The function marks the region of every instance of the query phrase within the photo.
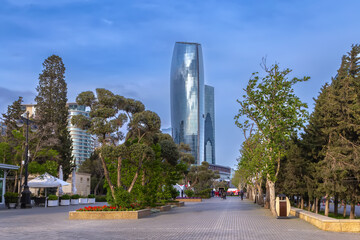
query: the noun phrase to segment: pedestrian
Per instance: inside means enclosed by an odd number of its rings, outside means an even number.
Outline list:
[[[244,193],[242,189],[240,192],[241,200],[243,200]]]

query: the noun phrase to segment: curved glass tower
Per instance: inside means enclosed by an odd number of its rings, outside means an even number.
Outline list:
[[[171,114],[172,134],[174,141],[178,144],[182,142],[191,146],[191,152],[195,158],[195,164],[199,165],[204,159],[204,78],[202,52],[201,45],[196,43],[177,42],[174,48],[171,69],[170,83],[171,103]]]

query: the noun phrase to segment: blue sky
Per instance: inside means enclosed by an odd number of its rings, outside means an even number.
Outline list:
[[[241,97],[252,72],[261,71],[260,65],[262,57],[266,57],[269,64],[276,62],[281,66],[293,69],[292,77],[310,76],[311,80],[296,87],[296,94],[313,109],[313,97],[316,97],[322,85],[334,76],[339,66],[342,55],[349,51],[352,44],[359,43],[360,36],[358,15],[359,1],[274,1],[258,1],[230,0],[226,1],[202,0],[151,0],[118,1],[72,0],[2,0],[0,10],[0,112],[4,112],[9,104],[22,95],[27,103],[33,103],[38,79],[44,59],[53,54],[61,56],[66,67],[66,80],[68,84],[68,99],[73,102],[78,93],[100,87],[105,88],[122,95],[141,100],[149,110],[157,112],[161,116],[163,128],[170,127],[170,84],[169,80],[171,59],[174,43],[178,41],[188,41],[202,44],[204,58],[205,82],[215,87],[216,137],[216,163],[233,167],[239,154],[239,149],[243,138],[241,130],[236,127],[233,119],[239,107],[235,100]]]

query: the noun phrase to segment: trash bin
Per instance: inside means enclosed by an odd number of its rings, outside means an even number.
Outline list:
[[[286,218],[289,216],[290,210],[290,202],[288,198],[283,194],[279,194],[277,198],[276,199],[276,209],[277,217],[280,218]]]

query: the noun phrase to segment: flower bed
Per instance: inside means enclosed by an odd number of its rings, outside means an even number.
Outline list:
[[[134,203],[130,205],[131,206],[127,208],[125,207],[114,207],[105,205],[103,206],[90,206],[82,208],[76,210],[77,212],[92,211],[137,211],[142,209],[139,204]]]
[[[69,220],[100,220],[123,219],[136,219],[144,217],[150,215],[151,211],[148,209],[141,209],[140,205],[136,204],[131,204],[131,206],[127,208],[125,207],[114,207],[105,205],[103,206],[90,206],[78,209],[74,211],[69,212]]]

